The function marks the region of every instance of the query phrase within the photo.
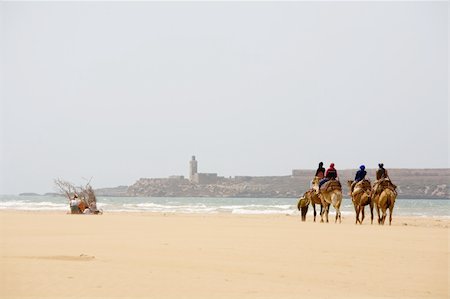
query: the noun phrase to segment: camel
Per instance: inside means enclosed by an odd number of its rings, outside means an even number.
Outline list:
[[[303,196],[299,198],[299,201],[297,207],[301,212],[302,221],[306,221],[306,216],[308,209],[310,203],[313,208],[314,212],[314,223],[316,220],[316,214],[317,216],[316,209],[316,204],[319,204],[321,208],[321,212],[319,213],[322,213],[322,205],[321,200],[317,194],[314,190],[307,190],[309,191],[305,192]]]
[[[339,218],[339,223],[341,223],[341,217],[340,206],[343,198],[342,193],[341,183],[337,180],[331,180],[327,182],[319,189],[319,178],[316,177],[313,181],[313,188],[319,195],[323,207],[321,213],[321,222],[324,222],[323,217],[325,213],[327,223],[329,222],[328,218],[329,210],[329,206],[332,204],[336,211],[335,224]]]
[[[351,192],[351,187],[354,181],[351,180],[347,181],[350,191],[350,195],[352,199],[354,206],[356,214],[356,223],[354,224],[362,223],[365,217],[365,206],[370,205],[371,220],[371,224],[373,224],[373,206],[374,208],[373,202],[371,199],[371,194],[372,190],[370,180],[364,179],[356,184],[354,187],[353,192]],[[360,212],[361,214],[361,221],[359,217]]]
[[[384,225],[387,215],[387,211],[389,208],[389,225],[391,225],[392,219],[392,215],[394,207],[397,194],[395,187],[389,179],[385,179],[379,183],[379,188],[383,190],[378,195],[376,192],[378,188],[374,189],[372,192],[372,197],[377,210],[378,222],[380,225]],[[381,209],[382,214],[380,217],[380,210]]]

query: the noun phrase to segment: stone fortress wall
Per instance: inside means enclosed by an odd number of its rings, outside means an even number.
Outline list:
[[[189,165],[189,180],[181,175],[170,176],[169,178],[141,178],[132,185],[127,187],[121,186],[115,193],[115,188],[108,188],[95,190],[100,195],[113,196],[190,197],[281,197],[290,198],[299,197],[310,188],[310,183],[316,170],[294,169],[291,175],[281,176],[263,176],[259,177],[249,176],[238,176],[226,178],[219,176],[215,173],[198,173],[198,162],[193,155]],[[398,187],[399,198],[450,199],[450,169],[388,169],[390,177]],[[344,197],[348,197],[348,190],[346,181],[354,178],[356,169],[338,170],[338,174],[343,186]],[[373,182],[375,178],[375,169],[367,169],[369,179]]]

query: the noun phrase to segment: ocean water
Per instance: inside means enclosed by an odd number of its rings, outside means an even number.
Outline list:
[[[209,213],[252,214],[266,214],[299,215],[296,198],[207,198],[201,197],[183,198],[151,197],[97,197],[98,207],[106,213],[113,212],[150,212],[173,213]],[[0,195],[0,210],[45,211],[59,211],[64,212],[69,211],[68,201],[65,197],[43,196],[32,196]],[[450,218],[450,200],[446,199],[438,200],[412,199],[397,199],[395,204],[394,215],[427,217]],[[344,198],[341,209],[343,215],[354,215],[354,209],[351,200]],[[312,208],[310,208],[307,215],[312,215]],[[366,206],[366,215],[371,213]],[[334,214],[334,208],[330,209],[330,214]]]

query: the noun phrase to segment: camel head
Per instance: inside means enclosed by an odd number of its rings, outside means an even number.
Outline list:
[[[351,186],[354,181],[352,180],[347,180],[348,187],[352,187]]]
[[[312,189],[316,191],[317,194],[319,191],[319,183],[320,179],[319,177],[315,177],[312,181]]]

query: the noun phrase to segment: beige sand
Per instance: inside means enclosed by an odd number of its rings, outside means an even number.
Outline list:
[[[138,214],[107,214],[100,216],[69,215],[50,213],[2,212],[0,218],[0,298],[245,298],[448,298],[449,273],[448,260],[449,220],[395,218],[392,227],[365,224],[361,226],[354,225],[352,217],[344,218],[342,225],[313,223],[309,215],[306,223],[301,223],[299,217],[287,216],[184,215]]]

